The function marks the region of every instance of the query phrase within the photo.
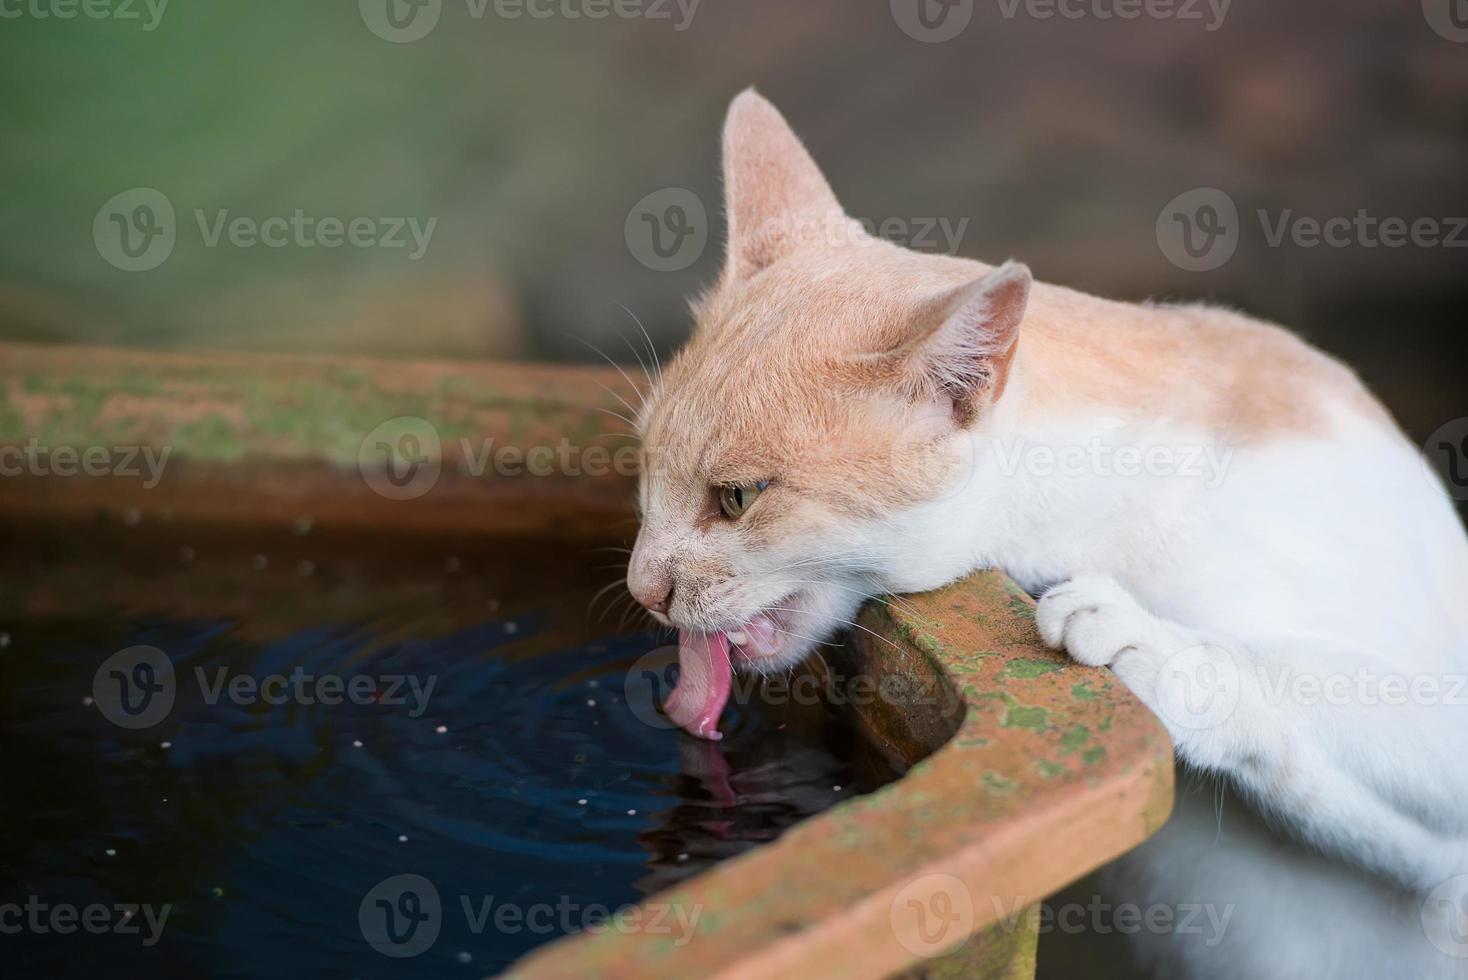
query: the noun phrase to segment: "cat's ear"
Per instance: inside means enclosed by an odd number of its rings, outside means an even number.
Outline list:
[[[747,278],[793,249],[803,234],[820,235],[823,224],[844,221],[842,208],[821,171],[778,110],[751,88],[736,96],[729,109],[723,133],[723,164],[728,240],[725,276],[732,280]]]
[[[937,296],[921,305],[914,337],[896,353],[903,385],[914,397],[951,399],[954,419],[965,427],[974,420],[984,403],[993,403],[1003,392],[1019,339],[1020,326],[1027,308],[1032,276],[1024,264],[1010,262],[978,279]]]

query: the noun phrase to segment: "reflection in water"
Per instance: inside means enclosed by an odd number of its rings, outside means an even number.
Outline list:
[[[363,566],[318,555],[308,577],[294,559],[245,603],[199,562],[169,582],[174,600],[142,603],[105,574],[84,594],[29,581],[30,598],[0,615],[9,648],[0,651],[1,732],[7,765],[0,858],[0,904],[32,909],[37,919],[3,940],[8,973],[36,975],[479,977],[563,933],[778,835],[794,823],[894,775],[871,762],[821,705],[772,709],[755,696],[730,705],[722,744],[701,741],[644,720],[627,702],[629,670],[659,639],[648,634],[600,636],[565,610],[586,605],[579,582],[545,603],[525,587],[506,605],[474,595],[469,559],[453,588],[379,589]],[[368,915],[394,915],[399,932],[436,914],[437,936],[414,958],[393,958],[370,945]],[[49,917],[59,907],[137,905],[138,935],[111,927],[63,933]],[[139,708],[140,688],[171,687],[172,703],[161,718],[121,719],[108,691],[131,679],[130,704]],[[141,646],[163,651],[167,661],[139,673],[116,661],[119,651]],[[408,895],[373,892],[385,879],[417,875],[431,884]],[[195,599],[228,593],[232,615],[204,615]],[[228,558],[231,567],[263,573],[259,561]],[[164,918],[156,936],[144,913]],[[288,592],[293,613],[277,615]]]

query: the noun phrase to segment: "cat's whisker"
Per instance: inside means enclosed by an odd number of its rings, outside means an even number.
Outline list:
[[[614,301],[633,321],[638,327],[647,346],[647,350],[656,370],[656,375],[648,379],[654,384],[662,379],[662,366],[654,344],[644,324],[630,308],[620,302]],[[643,373],[647,373],[645,364]]]
[[[605,360],[613,367],[636,393],[641,404],[646,404],[646,393],[632,379],[620,365],[603,351],[586,339],[575,335],[569,335],[586,346]],[[607,387],[607,390],[621,401],[635,416],[639,410],[633,407],[614,391]]]

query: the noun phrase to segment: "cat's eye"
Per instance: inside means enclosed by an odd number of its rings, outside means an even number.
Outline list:
[[[742,485],[725,485],[718,489],[719,504],[724,514],[732,520],[741,517],[753,504],[758,497],[768,486],[768,482],[759,482],[754,484]]]

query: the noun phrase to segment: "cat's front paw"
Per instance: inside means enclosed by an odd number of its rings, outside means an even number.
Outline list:
[[[1078,577],[1053,588],[1044,594],[1039,601],[1036,613],[1037,626],[1045,643],[1054,649],[1063,650],[1078,662],[1091,666],[1112,666],[1122,653],[1142,647],[1153,639],[1155,620],[1113,577],[1100,575]]]

